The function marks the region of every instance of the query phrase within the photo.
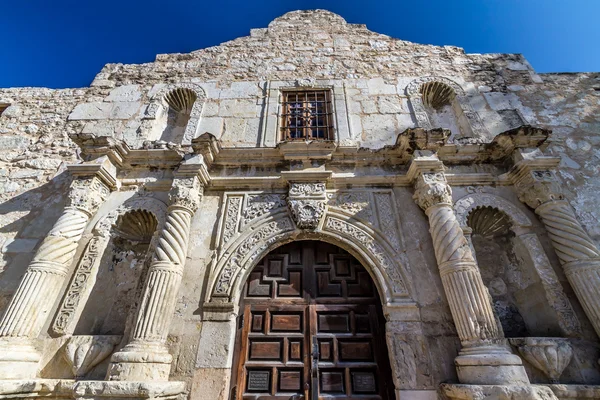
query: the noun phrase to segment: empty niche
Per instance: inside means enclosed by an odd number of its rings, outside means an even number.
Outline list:
[[[511,229],[512,221],[504,212],[492,207],[487,206],[474,209],[469,215],[467,221],[469,226],[472,230],[472,243],[483,280],[490,293],[495,313],[499,319],[506,337],[547,336],[560,335],[555,315],[546,300],[544,288],[532,265],[519,256],[515,251],[514,234]]]
[[[437,81],[432,81],[421,84],[419,91],[432,128],[443,128],[451,131],[451,137],[463,137],[470,136],[470,129],[469,124],[465,117],[461,106],[457,98],[457,94],[453,88],[447,84]]]
[[[135,313],[150,259],[150,245],[157,227],[157,220],[153,214],[145,210],[134,210],[121,215],[117,220],[111,232],[111,238],[103,254],[92,290],[79,319],[75,327],[74,335],[124,335],[128,320],[132,318]]]
[[[187,126],[190,120],[192,108],[197,98],[196,93],[190,89],[186,88],[175,88],[167,93],[164,98],[167,107],[166,111],[159,120],[159,125],[162,130],[158,139],[165,142],[178,143],[182,143]]]

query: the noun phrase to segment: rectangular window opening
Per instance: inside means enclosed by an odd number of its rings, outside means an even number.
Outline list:
[[[2,103],[0,103],[0,117],[4,111],[10,106],[10,104]]]
[[[289,141],[298,140],[333,140],[333,113],[330,90],[314,89],[316,90],[294,91],[286,91],[282,93],[281,136],[281,140]]]

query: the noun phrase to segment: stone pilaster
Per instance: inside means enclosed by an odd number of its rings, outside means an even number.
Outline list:
[[[434,250],[444,289],[461,343],[463,348],[455,361],[459,379],[462,383],[475,384],[529,384],[528,379],[520,358],[512,353],[504,343],[502,332],[498,330],[487,289],[484,285],[477,265],[468,242],[457,220],[453,210],[451,189],[446,180],[441,163],[433,155],[422,159],[416,158],[411,165],[409,175],[413,180],[415,189],[414,198],[416,202],[425,212],[429,219],[430,227]]]
[[[104,201],[110,192],[109,188],[97,177],[75,179],[72,183],[64,211],[41,244],[33,258],[0,323],[0,378],[5,379],[34,377],[37,372],[38,354],[31,341],[39,335],[50,308],[54,303],[67,276],[80,240],[89,220]]]
[[[139,307],[133,332],[129,344],[112,357],[107,379],[111,380],[160,381],[168,381],[172,358],[166,347],[166,342],[170,324],[174,313],[187,253],[191,220],[199,205],[203,187],[195,177],[188,177],[181,179],[176,179],[169,194],[170,202],[165,227],[161,233],[149,271],[141,303]]]
[[[567,278],[596,332],[600,337],[600,251],[579,222],[576,217],[570,205],[564,198],[556,176],[552,170],[539,168],[536,164],[535,159],[522,161],[516,165],[514,178],[516,190],[520,200],[535,210],[544,224]]]

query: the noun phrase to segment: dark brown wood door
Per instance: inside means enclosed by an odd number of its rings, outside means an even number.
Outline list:
[[[385,339],[384,320],[377,291],[368,273],[354,257],[336,246],[314,241],[299,241],[283,246],[266,256],[252,271],[244,288],[241,309],[243,313],[240,320],[236,350],[235,371],[232,384],[232,399],[257,400],[287,400],[346,399],[393,399],[393,388]]]

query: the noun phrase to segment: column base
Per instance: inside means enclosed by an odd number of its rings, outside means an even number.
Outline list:
[[[132,343],[113,355],[108,370],[106,379],[110,381],[168,381],[171,367],[172,357],[168,352],[164,345],[136,343]]]
[[[461,383],[475,385],[529,385],[530,383],[520,357],[511,353],[503,347],[499,346],[484,346],[480,347],[463,349],[455,360],[458,378]]]
[[[38,366],[41,356],[33,345],[30,340],[22,338],[2,338],[0,341],[0,380],[24,379],[35,378],[38,372]]]

